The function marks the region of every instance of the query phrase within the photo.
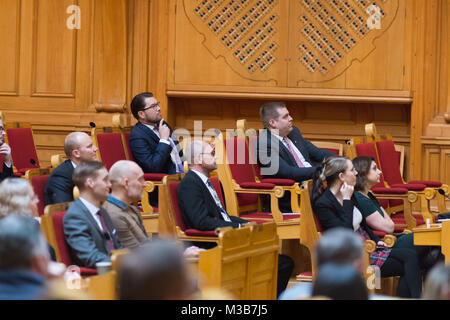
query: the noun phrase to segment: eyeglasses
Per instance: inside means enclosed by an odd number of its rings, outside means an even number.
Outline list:
[[[144,111],[150,109],[157,108],[155,107],[160,107],[160,102],[158,102],[156,103],[151,105],[141,110]]]
[[[202,155],[205,154],[213,156],[215,156],[215,150],[210,151],[212,152],[206,153],[201,153]]]

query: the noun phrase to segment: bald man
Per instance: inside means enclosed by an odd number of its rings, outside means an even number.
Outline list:
[[[134,204],[141,200],[143,190],[145,187],[144,172],[134,161],[122,160],[117,162],[110,168],[109,177],[111,184],[111,193],[103,205],[108,213],[117,232],[120,240],[124,247],[129,248],[135,248],[142,245],[149,240],[142,220],[140,212]],[[194,246],[190,246],[183,251],[186,256],[199,254],[197,253],[203,250]]]
[[[110,216],[114,226],[118,232],[118,236],[124,247],[129,248],[133,248],[137,247],[148,240],[148,236],[145,230],[139,210],[133,204],[141,200],[142,192],[145,187],[144,171],[133,161],[122,160],[117,162],[110,168],[109,177],[111,184],[111,193],[103,205]]]
[[[45,196],[44,201],[45,205],[67,202],[73,201],[73,191],[74,185],[72,178],[73,173],[76,166],[83,162],[93,161],[97,161],[96,153],[97,149],[93,143],[89,135],[83,132],[73,132],[66,136],[64,146],[64,150],[68,160],[65,161],[52,171],[45,188]]]

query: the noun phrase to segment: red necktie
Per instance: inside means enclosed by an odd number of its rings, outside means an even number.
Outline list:
[[[107,239],[108,246],[110,251],[114,250],[114,244],[110,235],[107,227],[105,223],[100,209],[97,213],[96,213],[100,220],[103,231]]]
[[[299,167],[304,167],[304,166],[301,160],[298,156],[296,152],[294,151],[292,146],[289,140],[286,137],[282,139],[286,144],[290,152],[294,158],[296,162]]]

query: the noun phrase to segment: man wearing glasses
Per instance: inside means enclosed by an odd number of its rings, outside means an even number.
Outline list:
[[[4,180],[4,179],[13,175],[13,169],[11,161],[11,150],[9,146],[4,141],[5,132],[3,122],[1,118],[0,119],[0,156],[4,159],[0,159],[0,161],[2,160],[3,164],[0,163],[2,167],[2,171],[0,173],[0,182]]]
[[[145,173],[160,173],[173,174],[184,173],[182,161],[182,151],[177,148],[178,142],[176,138],[172,136],[172,128],[162,119],[160,104],[152,93],[146,92],[134,97],[131,103],[131,111],[133,115],[138,121],[131,131],[129,139],[130,146],[134,159]],[[152,192],[150,199],[152,205],[157,205],[157,197],[156,192]]]

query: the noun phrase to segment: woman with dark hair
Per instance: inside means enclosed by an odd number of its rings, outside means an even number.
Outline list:
[[[389,234],[393,234],[395,225],[389,215],[370,191],[371,188],[380,182],[381,171],[372,157],[366,156],[359,156],[352,160],[353,164],[358,172],[356,179],[354,198],[359,209],[366,220],[369,227],[373,229],[385,232]],[[412,233],[397,235],[397,242],[394,248],[407,248],[417,251],[420,267],[425,270],[429,270],[438,260],[440,251],[440,247],[422,246],[414,246],[414,237]]]
[[[413,249],[397,248],[387,248],[385,243],[379,238],[367,224],[366,220],[356,205],[353,194],[357,172],[352,162],[347,157],[329,157],[316,170],[313,177],[312,204],[314,211],[318,218],[324,230],[338,227],[342,227],[352,229],[356,232],[365,240],[373,240],[377,245],[377,250],[370,254],[370,265],[374,265],[379,267],[381,272],[381,277],[400,276],[400,279],[397,290],[397,295],[401,297],[414,298],[420,298],[422,289],[421,274],[416,253]],[[326,189],[323,188],[326,181]]]

